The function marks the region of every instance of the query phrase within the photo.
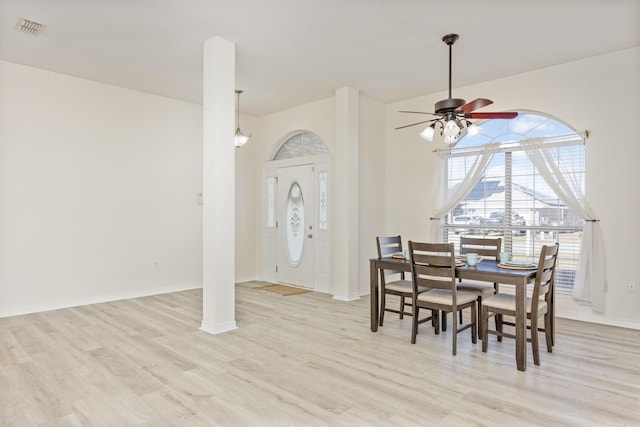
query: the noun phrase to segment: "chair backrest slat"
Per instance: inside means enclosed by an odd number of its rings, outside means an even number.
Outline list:
[[[414,293],[417,292],[417,286],[422,286],[430,288],[456,290],[455,273],[455,255],[453,243],[444,244],[442,243],[425,243],[409,241],[409,249],[411,256],[412,274],[414,286]]]
[[[377,240],[378,256],[380,258],[391,255],[395,252],[399,252],[402,251],[402,243],[401,236],[390,236],[386,237],[384,236],[380,236],[375,239]]]
[[[537,310],[538,303],[543,297],[548,303],[553,291],[555,276],[555,272],[557,265],[557,257],[559,249],[559,245],[557,242],[555,245],[549,246],[543,246],[541,250],[532,297],[532,312]]]
[[[399,235],[397,236],[380,236],[376,237],[377,248],[378,252],[378,259],[385,257],[391,256],[393,253],[402,251],[402,243],[401,236]],[[404,277],[404,272],[393,270],[383,270],[382,279],[384,283],[385,276],[396,274],[400,274],[402,280]]]
[[[490,257],[497,260],[501,249],[501,238],[478,238],[464,237],[464,236],[460,238],[460,254],[476,253],[484,257]]]

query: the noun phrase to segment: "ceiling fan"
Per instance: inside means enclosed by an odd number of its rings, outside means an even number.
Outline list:
[[[434,113],[413,111],[399,111],[400,113],[421,114],[426,114],[436,116],[436,118],[398,127],[395,129],[401,129],[426,123],[432,123],[419,134],[425,139],[432,141],[435,133],[435,128],[438,123],[441,127],[441,135],[444,135],[445,142],[452,144],[456,142],[461,131],[466,125],[468,134],[472,137],[480,133],[480,128],[476,125],[470,122],[469,119],[512,119],[518,116],[518,112],[476,112],[474,111],[481,108],[494,103],[490,100],[485,98],[479,98],[467,103],[464,99],[456,98],[452,98],[452,46],[460,37],[456,34],[447,34],[442,39],[449,47],[449,94],[448,98],[437,102],[435,105]]]

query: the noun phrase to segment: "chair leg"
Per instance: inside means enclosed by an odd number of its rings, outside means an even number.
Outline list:
[[[380,299],[380,312],[379,325],[383,327],[384,318],[386,303],[386,293],[384,289],[385,288],[382,288],[380,294],[381,292]]]
[[[481,310],[482,324],[482,351],[487,353],[488,343],[488,311],[485,307]]]
[[[456,356],[457,346],[457,338],[458,326],[459,326],[456,315],[455,311],[452,311],[452,355]]]
[[[463,315],[462,310],[459,310],[459,323],[462,324],[463,322]]]
[[[531,325],[531,340],[534,365],[539,366],[540,364],[539,348],[538,335],[537,315],[532,313],[530,327]]]
[[[405,298],[406,297],[402,296],[400,298],[400,309],[399,318],[402,319],[403,319],[404,312],[405,306]]]
[[[503,326],[502,319],[503,319],[502,314],[495,313],[495,317],[496,327],[496,331],[502,334],[503,330]],[[497,341],[502,343],[502,335],[498,335],[497,337]]]
[[[482,296],[478,296],[477,303],[477,319],[481,319],[482,305]],[[482,332],[483,327],[481,322],[477,321],[476,325],[477,327],[477,331],[478,337],[482,340],[483,335]]]
[[[477,337],[478,331],[477,333],[478,323],[478,315],[476,306],[475,302],[471,307],[471,321],[473,324],[472,329],[471,327],[472,333],[472,343],[475,344],[477,343]]]
[[[445,311],[441,311],[441,315],[442,319],[441,324],[442,322],[442,331],[445,332],[446,332],[447,328],[447,314]]]
[[[413,304],[412,309],[412,328],[411,343],[414,344],[416,343],[416,339],[418,324],[419,312],[419,308]]]
[[[553,341],[552,336],[551,317],[550,313],[546,313],[544,318],[545,326],[545,339],[548,353],[552,353],[552,349]]]

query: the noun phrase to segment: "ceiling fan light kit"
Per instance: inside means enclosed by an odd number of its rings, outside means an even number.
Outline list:
[[[443,36],[442,41],[449,46],[449,85],[448,98],[435,103],[434,109],[434,113],[421,112],[415,111],[399,111],[402,113],[421,114],[425,114],[437,116],[437,118],[398,127],[395,129],[400,129],[426,123],[430,123],[419,135],[423,138],[429,141],[433,141],[437,123],[441,129],[440,133],[447,144],[454,144],[458,139],[462,131],[466,126],[468,137],[473,137],[481,133],[481,128],[467,119],[511,119],[517,117],[518,112],[486,112],[476,113],[475,110],[484,107],[493,103],[493,101],[483,98],[478,98],[468,103],[464,99],[458,98],[452,98],[452,46],[460,37],[456,34],[450,34]]]
[[[466,122],[467,128],[467,134],[471,137],[473,137],[481,133],[481,128],[475,124],[472,123],[468,121]]]
[[[424,139],[430,141],[432,141],[435,133],[435,123],[426,127],[419,135]]]

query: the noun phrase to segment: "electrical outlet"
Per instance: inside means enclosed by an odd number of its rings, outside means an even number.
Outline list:
[[[627,283],[627,291],[631,293],[635,293],[636,291],[636,283],[632,281]]]

